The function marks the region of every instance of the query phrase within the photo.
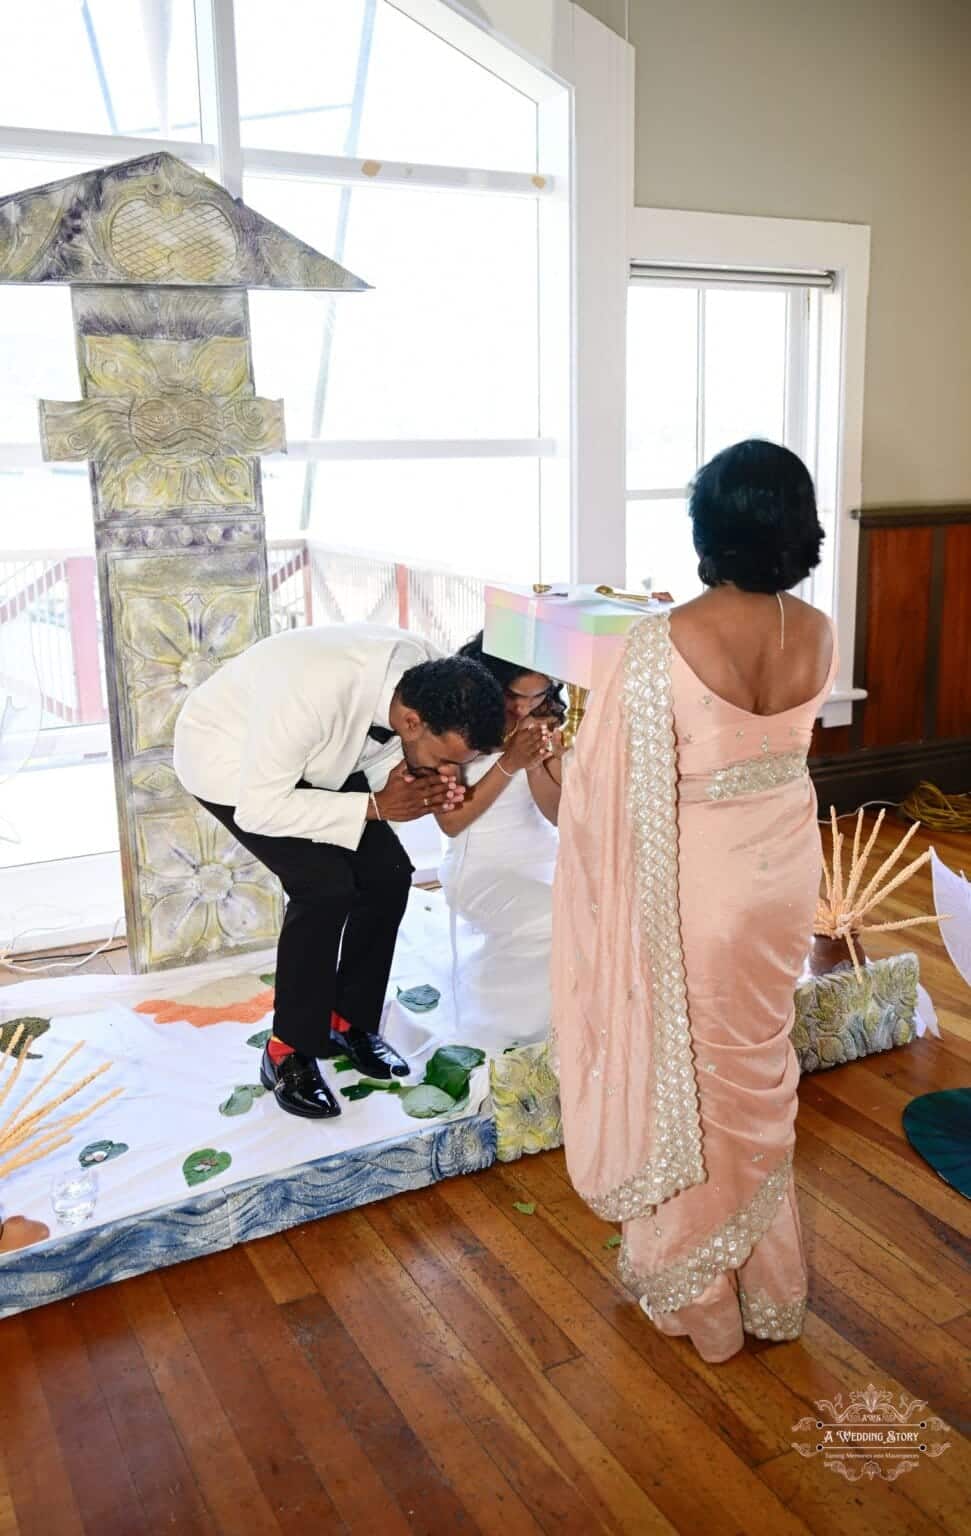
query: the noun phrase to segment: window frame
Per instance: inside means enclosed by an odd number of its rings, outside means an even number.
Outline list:
[[[808,461],[812,457],[815,431],[815,401],[811,399],[810,350],[811,318],[803,301],[811,293],[808,288],[766,282],[745,285],[751,291],[785,293],[785,367],[783,393],[784,440],[787,447]],[[629,288],[656,285],[695,290],[697,312],[696,328],[697,340],[695,431],[697,468],[704,462],[706,372],[708,359],[706,295],[714,289],[731,285],[687,277],[680,283],[666,277],[654,278],[631,274]],[[685,496],[685,485],[649,486],[631,483],[628,472],[626,488],[626,501],[666,500]],[[809,380],[810,388],[804,389],[804,380]]]
[[[544,473],[544,463],[569,453],[571,421],[563,415],[559,376],[564,340],[556,331],[570,333],[569,255],[571,198],[569,126],[572,114],[572,87],[551,73],[546,63],[525,58],[505,40],[488,34],[464,16],[452,0],[386,0],[396,8],[537,102],[537,157],[545,145],[558,164],[535,173],[386,161],[375,176],[373,160],[241,146],[234,0],[195,0],[195,22],[202,137],[198,142],[0,126],[0,157],[24,159],[23,185],[31,185],[30,161],[42,159],[104,164],[166,150],[222,183],[233,196],[242,196],[244,177],[267,176],[356,187],[449,191],[468,195],[497,194],[529,199],[537,205],[537,283],[542,294],[547,265],[559,300],[545,305],[537,342],[540,360],[540,421],[537,435],[511,438],[359,439],[289,439],[289,459],[310,462],[323,459],[532,457],[541,462],[536,555],[537,577],[568,543],[571,513],[569,477]],[[43,465],[39,442],[0,444],[0,468]]]
[[[856,616],[859,527],[851,513],[861,505],[865,347],[870,255],[870,228],[864,225],[675,210],[634,206],[629,227],[628,262],[662,262],[677,265],[834,271],[837,279],[833,292],[827,294],[818,383],[820,455],[826,479],[833,486],[834,612],[840,665],[831,695],[822,712],[823,727],[851,724],[853,702],[866,697],[865,690],[853,686]]]
[[[419,448],[429,457],[536,457],[540,484],[537,580],[622,580],[624,553],[623,521],[599,515],[601,506],[624,506],[625,348],[628,218],[633,202],[634,49],[571,0],[538,0],[526,8],[517,0],[479,0],[473,15],[457,0],[387,0],[400,11],[537,101],[538,174],[384,162],[380,178],[366,175],[362,160],[241,146],[233,0],[194,0],[200,96],[200,140],[183,140],[0,126],[0,157],[23,159],[23,187],[33,185],[32,160],[76,162],[79,170],[162,151],[172,153],[240,195],[245,172],[320,178],[348,185],[383,185],[516,195],[534,199],[538,208],[540,410],[537,436],[515,440],[290,442],[290,456],[414,457]],[[61,930],[47,922],[27,940],[30,949],[99,937],[120,905],[118,853],[110,852],[0,870],[0,907],[21,910],[28,875],[33,900],[64,912],[63,889],[80,875],[93,921],[81,918],[80,908]],[[0,467],[23,468],[43,465],[38,442],[0,443]],[[612,548],[605,550],[601,527],[612,528]]]
[[[361,159],[241,146],[234,0],[195,0],[201,139],[181,141],[0,126],[0,157],[23,157],[27,187],[31,158],[101,164],[166,150],[220,181],[235,197],[241,195],[244,174],[325,180],[347,186],[399,186],[524,196],[537,201],[539,267],[539,422],[536,437],[509,439],[435,439],[434,457],[529,456],[539,460],[540,496],[536,561],[538,579],[622,583],[624,570],[625,350],[628,217],[633,203],[634,49],[572,0],[547,0],[538,16],[512,0],[482,0],[474,17],[456,0],[385,0],[397,9],[537,102],[538,173],[387,162],[375,178]],[[287,446],[292,459],[415,456],[413,441],[294,439]],[[0,467],[41,466],[39,443],[0,444]]]

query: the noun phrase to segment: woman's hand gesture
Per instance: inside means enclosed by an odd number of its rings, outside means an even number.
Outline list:
[[[536,768],[552,752],[551,735],[548,725],[543,721],[529,717],[520,722],[500,761],[502,767],[508,775],[521,770],[529,772]]]

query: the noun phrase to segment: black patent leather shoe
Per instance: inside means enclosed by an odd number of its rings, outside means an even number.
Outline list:
[[[322,1077],[316,1060],[292,1051],[276,1064],[269,1055],[268,1049],[264,1048],[260,1071],[260,1080],[265,1089],[273,1094],[279,1107],[288,1113],[305,1118],[316,1119],[331,1118],[340,1115],[341,1108]]]
[[[408,1064],[384,1039],[379,1033],[371,1033],[353,1027],[343,1032],[331,1030],[329,1049],[325,1052],[328,1057],[345,1055],[362,1075],[379,1080],[407,1076],[411,1070]]]

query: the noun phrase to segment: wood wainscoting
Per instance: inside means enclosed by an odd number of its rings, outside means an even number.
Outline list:
[[[899,801],[923,778],[949,793],[971,791],[971,503],[952,505],[863,508],[859,513],[860,542],[854,684],[867,690],[867,699],[854,707],[853,725],[825,730],[816,725],[810,767],[822,803],[846,811],[871,798]]]

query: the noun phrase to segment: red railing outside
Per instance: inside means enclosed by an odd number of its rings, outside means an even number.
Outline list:
[[[107,719],[100,637],[100,623],[94,555],[79,553],[52,556],[46,551],[31,551],[0,561],[0,687],[15,698],[22,693],[40,694],[43,726],[97,724]]]
[[[0,559],[0,691],[12,696],[40,689],[43,728],[97,724],[107,720],[101,623],[94,555],[86,552],[52,552],[40,550]],[[270,542],[268,553],[271,622],[275,631],[312,623],[365,622],[410,628],[449,652],[462,643],[481,625],[483,580],[442,571],[413,568],[402,562],[333,549],[306,539]]]

